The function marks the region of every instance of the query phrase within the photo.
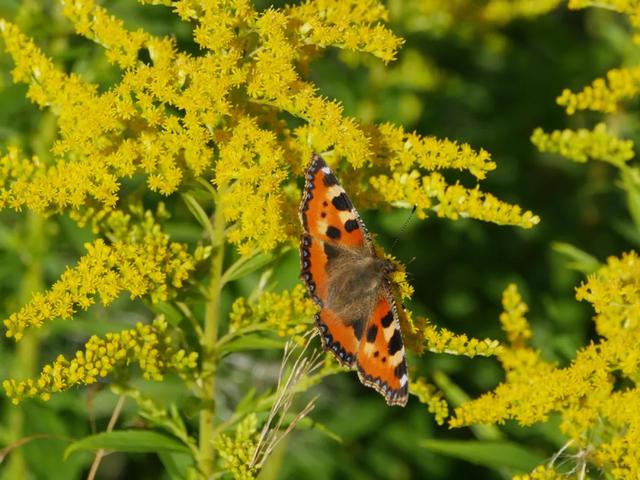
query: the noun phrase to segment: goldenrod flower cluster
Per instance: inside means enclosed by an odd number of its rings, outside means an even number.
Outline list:
[[[117,203],[122,178],[143,173],[150,189],[169,196],[187,179],[213,173],[212,183],[218,188],[220,206],[231,228],[229,238],[245,255],[256,248],[265,251],[289,240],[294,233],[281,218],[294,210],[297,200],[289,194],[312,151],[330,151],[329,160],[344,158],[361,172],[344,174],[346,184],[359,186],[352,195],[367,195],[372,209],[381,204],[417,205],[421,218],[429,208],[448,218],[469,217],[530,228],[539,218],[475,188],[449,184],[433,170],[448,169],[468,170],[480,181],[495,166],[487,152],[449,141],[405,133],[401,128],[388,125],[362,127],[353,119],[344,116],[341,105],[318,94],[314,85],[302,79],[300,72],[327,46],[369,53],[388,63],[403,42],[379,22],[386,20],[388,11],[376,1],[319,0],[285,8],[258,11],[247,0],[227,0],[209,3],[186,0],[167,2],[182,19],[192,23],[194,39],[203,50],[198,57],[180,51],[171,37],[156,37],[141,30],[131,31],[92,0],[63,1],[63,11],[79,33],[104,47],[108,59],[124,71],[120,82],[103,93],[77,75],[61,72],[18,27],[4,20],[0,25],[6,51],[15,59],[14,80],[29,84],[29,97],[40,107],[52,109],[58,117],[59,138],[52,151],[56,160],[43,165],[37,158],[23,159],[14,151],[4,158],[2,204],[18,209],[24,205],[40,212],[76,209],[94,201],[109,209]],[[283,111],[305,122],[293,131],[276,116]],[[146,50],[151,62],[145,63],[138,60],[139,51]],[[363,186],[369,176],[372,189]]]
[[[289,12],[292,18],[301,22],[300,33],[302,42],[323,47],[331,45],[350,50],[370,53],[386,62],[393,60],[397,49],[402,44],[402,40],[396,37],[393,33],[376,22],[389,20],[386,8],[376,0],[364,0],[359,2],[332,0],[320,0],[312,2],[305,2],[300,5],[290,7]]]
[[[479,187],[467,188],[457,183],[453,185],[448,184],[443,175],[433,170],[450,169],[467,170],[479,180],[484,179],[487,173],[494,169],[495,165],[488,152],[481,150],[476,152],[467,144],[460,145],[455,142],[427,137],[423,138],[415,134],[407,134],[400,128],[387,124],[379,126],[379,131],[383,138],[383,157],[378,159],[377,163],[385,166],[390,172],[371,176],[368,182],[378,195],[388,203],[404,206],[415,206],[419,218],[426,218],[426,211],[430,209],[437,212],[437,216],[453,219],[468,217],[500,224],[513,225],[529,228],[539,222],[539,217],[528,211],[524,211],[518,206],[505,203],[490,194],[482,192]],[[432,172],[424,174],[424,170]]]
[[[250,301],[243,297],[238,298],[233,304],[229,316],[230,325],[232,331],[251,325],[265,324],[279,335],[288,337],[300,335],[310,328],[310,320],[317,309],[314,303],[308,298],[305,287],[301,284],[297,284],[292,290],[285,290],[280,293],[266,291],[259,295],[256,300]]]
[[[442,392],[438,388],[433,385],[428,383],[424,378],[421,377],[411,382],[409,387],[410,393],[416,396],[420,402],[427,405],[429,413],[433,414],[437,424],[442,426],[449,414],[449,408]]]
[[[557,103],[565,108],[567,114],[571,115],[578,111],[585,110],[591,110],[606,113],[616,112],[620,107],[620,103],[626,100],[632,99],[637,96],[640,91],[640,67],[636,66],[628,68],[613,69],[607,72],[606,79],[602,78],[595,79],[592,83],[579,92],[575,93],[568,89],[563,90],[562,94],[557,99]]]
[[[624,167],[625,163],[634,156],[634,143],[630,140],[622,139],[609,132],[605,123],[598,123],[593,130],[586,129],[554,131],[548,134],[538,127],[530,138],[540,151],[557,153],[577,162],[585,162],[590,158],[610,163],[618,167]],[[564,107],[568,116],[580,111],[589,110],[605,113],[618,112],[623,102],[636,98],[640,92],[640,66],[610,69],[603,78],[597,78],[577,93],[565,88],[556,100],[559,105]],[[635,29],[640,29],[640,4],[635,0],[569,0],[568,5],[569,9],[581,9],[589,7],[597,7],[613,10],[627,15]],[[640,35],[636,34],[633,40],[640,41]]]
[[[134,328],[117,333],[107,333],[104,339],[93,335],[85,345],[83,350],[76,352],[74,358],[68,359],[60,354],[53,363],[44,366],[38,379],[14,380],[5,380],[2,385],[8,397],[16,404],[26,398],[39,397],[44,400],[48,400],[52,393],[63,391],[78,385],[87,385],[107,376],[119,367],[126,367],[135,362],[140,368],[145,379],[161,381],[164,374],[171,371],[187,376],[195,369],[198,355],[194,352],[189,353],[174,346],[167,329],[167,324],[163,317],[157,317],[151,325],[137,324]]]
[[[283,181],[288,177],[283,157],[283,150],[279,148],[274,133],[260,129],[254,119],[247,117],[241,119],[230,134],[230,138],[220,149],[220,157],[215,167],[215,181],[220,193],[219,203],[226,221],[235,223],[235,228],[229,232],[228,240],[239,245],[240,254],[248,255],[255,246],[264,251],[272,250],[282,239],[286,238],[286,224],[282,219],[285,197],[280,190]]]
[[[597,333],[605,338],[613,337],[625,331],[640,333],[640,258],[636,252],[624,253],[621,257],[609,257],[606,266],[602,268],[595,274],[589,276],[588,281],[580,285],[576,291],[577,300],[585,300],[593,305],[596,315],[594,319]],[[629,354],[634,355],[630,350]]]
[[[399,300],[403,301],[404,300],[412,297],[414,292],[413,286],[409,283],[405,266],[398,261],[393,255],[383,251],[380,247],[376,246],[376,253],[394,264],[395,270],[390,275],[392,281],[395,287],[396,291],[395,293]]]
[[[608,131],[606,124],[600,122],[593,130],[583,129],[573,130],[569,129],[561,130],[556,130],[550,133],[545,133],[541,128],[537,128],[532,135],[531,140],[541,152],[557,153],[573,161],[582,163],[590,159],[606,162],[618,166],[624,165],[629,160],[634,157],[633,141],[620,139]]]
[[[515,284],[510,284],[504,292],[502,302],[504,309],[499,318],[504,332],[506,333],[508,339],[511,344],[524,344],[531,338],[532,334],[529,324],[525,316],[528,310],[527,306],[522,299]]]
[[[150,212],[146,212],[142,221],[132,222],[131,216],[116,210],[105,219],[105,228],[115,241],[108,243],[101,239],[85,244],[87,252],[74,267],[68,268],[47,292],[35,294],[29,303],[3,321],[8,335],[20,341],[25,330],[34,327],[38,328],[46,321],[56,318],[69,319],[79,310],[87,310],[99,297],[102,304],[107,305],[114,301],[122,292],[128,291],[132,299],[148,294],[153,302],[167,300],[175,289],[182,287],[189,274],[195,267],[195,259],[189,254],[185,245],[170,241],[169,236],[161,230]]]
[[[234,433],[233,437],[224,433],[219,434],[215,440],[215,447],[221,459],[223,468],[231,474],[235,480],[253,480],[258,472],[250,465],[258,445],[258,420],[256,414],[249,414],[238,424]]]
[[[430,324],[425,318],[418,318],[417,325],[425,325],[418,333],[425,344],[426,349],[435,353],[445,353],[453,355],[462,355],[472,358],[476,356],[490,356],[497,355],[501,352],[503,347],[497,340],[487,339],[482,340],[467,336],[466,334],[455,334],[447,329]]]
[[[507,373],[507,379],[492,391],[456,409],[449,425],[456,427],[480,423],[501,423],[512,419],[524,426],[546,421],[552,413],[557,413],[562,417],[561,430],[570,440],[570,449],[576,462],[586,462],[592,469],[609,471],[615,478],[634,479],[640,477],[640,457],[637,447],[640,443],[640,391],[637,385],[640,375],[640,355],[637,347],[640,341],[640,256],[633,251],[618,257],[609,258],[606,265],[590,276],[577,290],[576,298],[591,302],[596,313],[594,320],[600,338],[580,351],[568,367],[558,367],[542,359],[539,353],[526,346],[523,332],[529,331],[523,316],[526,308],[513,286],[508,287],[504,294],[505,319],[517,318],[518,341],[505,346],[499,357]],[[554,478],[552,469],[541,468],[526,478]],[[513,336],[514,321],[502,321],[507,335]]]
[[[512,480],[559,480],[566,479],[567,477],[556,471],[553,467],[547,466],[537,466],[530,474],[515,475]]]

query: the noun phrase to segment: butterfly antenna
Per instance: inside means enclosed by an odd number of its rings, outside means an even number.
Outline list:
[[[392,252],[401,236],[403,234],[407,227],[411,219],[417,208],[417,207],[418,206],[414,205],[410,213],[404,222],[390,249],[390,252]]]

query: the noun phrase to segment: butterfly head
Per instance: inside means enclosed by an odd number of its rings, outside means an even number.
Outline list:
[[[374,262],[374,267],[375,271],[382,275],[384,277],[388,278],[391,274],[397,270],[396,265],[388,260],[383,258],[376,258]]]

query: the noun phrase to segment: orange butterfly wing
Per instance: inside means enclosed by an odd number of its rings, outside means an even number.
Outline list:
[[[321,334],[322,344],[325,349],[333,352],[339,362],[344,366],[351,367],[354,363],[359,340],[353,327],[348,325],[331,310],[327,308],[323,308],[315,317],[315,323]],[[301,260],[302,266],[301,275],[306,284],[311,296],[315,303],[322,307],[327,298],[328,278],[326,268],[329,258],[328,250],[325,243],[304,233],[301,240]]]
[[[405,406],[408,398],[408,378],[405,351],[400,330],[400,323],[393,298],[389,292],[383,292],[367,324],[362,336],[357,353],[357,366],[359,377],[362,383],[375,389],[385,397],[386,402],[390,405],[396,405]]]
[[[328,280],[326,265],[330,260],[331,244],[338,244],[356,248],[365,248],[368,237],[359,217],[346,193],[322,158],[318,155],[314,154],[306,173],[305,193],[300,208],[300,218],[305,232],[301,237],[301,274],[315,303],[323,308],[327,298]],[[357,326],[348,325],[331,310],[324,308],[316,316],[315,323],[321,334],[323,347],[333,353],[341,365],[350,367],[354,365],[359,339],[356,335]]]
[[[357,333],[360,324],[349,325],[342,320],[331,310],[327,308],[323,308],[320,313],[316,314],[315,321],[316,326],[320,332],[322,344],[324,349],[332,352],[338,361],[342,366],[353,367],[356,358],[359,340]]]
[[[338,243],[344,246],[359,248],[369,248],[368,235],[360,218],[346,193],[335,176],[320,156],[315,153],[306,172],[305,192],[300,209],[301,222],[306,233],[317,239],[330,243]]]

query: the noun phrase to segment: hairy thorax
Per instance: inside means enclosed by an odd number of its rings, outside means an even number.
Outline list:
[[[392,263],[379,257],[365,249],[355,249],[340,247],[336,247],[329,256],[327,271],[329,277],[327,301],[327,306],[348,323],[353,323],[364,318],[368,318],[375,307],[381,293],[380,290],[387,287],[389,280],[388,275],[396,269]]]

